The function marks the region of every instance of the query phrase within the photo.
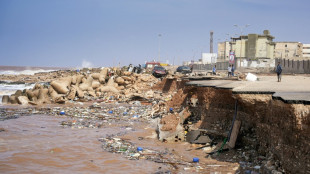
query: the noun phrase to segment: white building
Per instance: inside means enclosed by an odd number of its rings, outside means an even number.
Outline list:
[[[310,44],[303,44],[303,58],[310,58]]]
[[[217,53],[202,53],[202,57],[200,61],[203,63],[201,64],[213,64],[217,62]]]

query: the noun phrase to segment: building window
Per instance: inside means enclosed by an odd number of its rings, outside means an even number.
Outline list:
[[[284,46],[287,47],[287,44]]]

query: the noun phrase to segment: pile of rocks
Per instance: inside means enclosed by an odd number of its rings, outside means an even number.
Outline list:
[[[2,97],[2,104],[20,104],[24,105],[29,104],[36,105],[54,103],[65,103],[69,101],[96,99],[108,96],[115,96],[119,100],[123,101],[130,100],[135,97],[138,98],[150,99],[154,97],[154,92],[150,89],[152,85],[158,82],[158,79],[149,74],[138,74],[120,70],[121,69],[114,68],[112,72],[118,72],[111,74],[110,68],[103,68],[100,72],[94,73],[89,72],[85,73],[75,72],[74,75],[68,75],[68,76],[59,78],[50,82],[50,84],[43,84],[37,83],[33,89],[18,90],[10,96],[6,95]]]

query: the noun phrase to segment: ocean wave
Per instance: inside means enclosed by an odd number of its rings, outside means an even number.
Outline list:
[[[20,74],[27,75],[34,75],[36,73],[43,72],[47,72],[56,71],[54,70],[47,70],[39,69],[37,70],[28,70],[16,71],[10,70],[4,71],[0,71],[0,75],[22,75]]]
[[[18,90],[31,89],[33,88],[35,84],[13,84],[15,85],[7,84],[0,84],[0,95],[9,95],[13,94]]]

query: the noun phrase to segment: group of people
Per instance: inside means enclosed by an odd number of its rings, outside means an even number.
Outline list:
[[[132,72],[139,73],[137,74],[141,73],[142,69],[142,67],[140,63],[138,66],[134,66],[131,64],[129,64],[128,69],[127,71]]]
[[[235,72],[234,65],[229,65],[228,70],[228,77],[233,76],[234,76],[234,70]],[[215,64],[212,70],[212,74],[215,75],[216,75],[216,66]]]
[[[278,80],[278,82],[282,82],[281,81],[282,67],[279,61],[278,64],[275,70],[277,74]],[[228,70],[228,77],[233,76],[234,76],[234,71],[235,71],[233,63],[232,65],[229,65]],[[215,64],[212,70],[212,74],[215,75],[216,75],[216,66]]]

